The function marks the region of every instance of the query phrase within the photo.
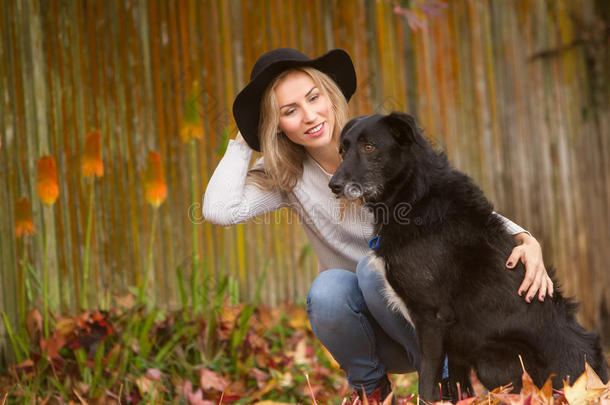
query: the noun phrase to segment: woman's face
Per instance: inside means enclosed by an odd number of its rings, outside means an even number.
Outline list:
[[[279,109],[279,128],[292,142],[304,146],[306,150],[310,151],[331,146],[332,133],[334,126],[334,115],[330,100],[320,87],[319,89],[310,76],[302,71],[289,72],[279,83],[274,90]]]

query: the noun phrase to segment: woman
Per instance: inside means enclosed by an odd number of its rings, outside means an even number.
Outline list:
[[[338,49],[332,50],[313,60],[293,49],[281,48],[266,53],[259,58],[252,69],[250,81],[234,100],[233,113],[240,132],[230,141],[226,152],[209,182],[204,199],[203,214],[208,221],[221,225],[232,225],[285,206],[290,206],[295,210],[317,256],[320,273],[313,282],[307,298],[307,309],[313,332],[345,371],[349,384],[356,389],[364,388],[369,397],[383,399],[392,390],[386,372],[403,373],[417,370],[419,360],[416,334],[411,324],[397,312],[390,310],[380,294],[382,282],[375,271],[368,268],[365,258],[373,229],[373,216],[365,207],[335,199],[327,183],[339,165],[338,140],[341,129],[348,119],[348,102],[356,88],[356,75],[351,59],[345,51]],[[526,265],[526,276],[518,292],[530,303],[535,295],[542,301],[547,293],[552,295],[553,285],[544,268],[540,246],[530,234],[505,218],[507,231],[514,235],[516,246],[507,261],[507,268],[513,268],[519,259]],[[262,152],[263,156],[248,170],[253,149]]]

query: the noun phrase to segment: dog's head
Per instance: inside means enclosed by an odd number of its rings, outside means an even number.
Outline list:
[[[366,202],[379,202],[383,197],[384,191],[399,177],[407,176],[416,165],[415,149],[424,147],[425,140],[420,133],[412,116],[398,112],[393,112],[388,115],[373,115],[357,117],[349,121],[342,130],[340,141],[340,151],[343,161],[329,182],[329,186],[336,196],[351,199],[361,198]]]

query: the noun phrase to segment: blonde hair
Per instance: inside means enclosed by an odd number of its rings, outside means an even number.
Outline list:
[[[341,130],[347,121],[349,114],[347,102],[343,94],[333,79],[324,73],[314,68],[308,67],[297,67],[285,71],[278,75],[267,87],[262,96],[259,123],[259,136],[262,153],[264,157],[264,167],[259,166],[251,169],[248,173],[247,182],[251,183],[264,190],[278,190],[286,192],[291,191],[295,186],[303,171],[303,162],[306,156],[306,151],[304,147],[289,140],[285,134],[277,131],[280,117],[278,105],[274,90],[281,80],[291,73],[297,71],[303,72],[310,76],[315,84],[325,96],[329,98],[334,116],[334,126],[332,130],[332,139],[339,155],[339,138]]]

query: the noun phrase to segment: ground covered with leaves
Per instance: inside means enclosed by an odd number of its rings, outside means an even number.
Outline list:
[[[79,315],[58,317],[45,338],[42,316],[36,309],[28,313],[24,332],[10,331],[10,337],[18,362],[8,368],[6,374],[0,377],[0,405],[16,403],[119,404],[156,404],[167,403],[197,405],[226,404],[279,404],[283,403],[346,404],[352,391],[332,357],[312,335],[304,306],[289,305],[273,308],[233,302],[227,297],[220,299],[204,313],[193,313],[187,310],[164,311],[139,302],[131,294],[116,300],[116,307],[109,311],[88,311]],[[507,388],[495,390],[491,395],[478,388],[479,398],[462,399],[459,405],[502,403],[515,404],[610,403],[610,385],[604,385],[588,368],[586,373],[573,384],[554,392],[548,384],[541,388],[535,387],[525,372],[523,378],[524,385],[521,394],[509,394]],[[415,374],[392,376],[397,404],[417,403],[417,378]]]

